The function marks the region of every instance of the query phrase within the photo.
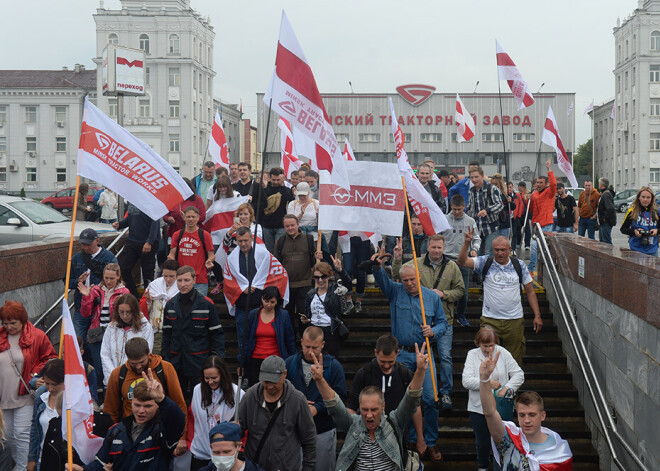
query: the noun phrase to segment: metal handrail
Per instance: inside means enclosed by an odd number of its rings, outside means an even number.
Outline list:
[[[64,294],[63,294],[33,323],[35,326],[39,324],[60,304],[64,298]],[[109,244],[106,250],[111,250],[115,245],[123,236],[128,230],[126,227],[122,232],[120,232],[116,238]],[[44,332],[47,334],[58,324],[61,319],[61,315],[60,318]],[[115,255],[119,255],[123,249],[123,248]],[[69,308],[73,307],[73,303],[69,304]]]
[[[610,430],[617,440],[639,467],[642,471],[648,471],[647,467],[643,464],[633,449],[618,432],[616,425],[609,410],[608,405],[590,359],[578,323],[573,321],[573,311],[559,276],[556,266],[552,261],[549,246],[539,223],[535,223],[535,237],[540,243],[540,250],[543,261],[549,272],[549,278],[555,293],[560,295],[557,296],[561,315],[566,326],[572,346],[576,353],[577,360],[588,389],[604,435],[609,449],[612,461],[622,470],[627,470],[619,459],[610,435]],[[604,416],[608,418],[606,425]]]

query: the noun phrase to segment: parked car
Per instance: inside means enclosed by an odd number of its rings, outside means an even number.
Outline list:
[[[41,202],[46,205],[59,210],[67,209],[71,210],[73,207],[73,201],[75,193],[75,187],[70,187],[59,191],[43,199]],[[88,204],[92,204],[94,195],[101,187],[96,187],[90,186],[87,198]]]
[[[633,202],[630,198],[635,196],[638,190],[630,189],[626,189],[628,190],[623,190],[615,194],[614,199],[614,203],[615,207],[618,212],[625,212],[629,206],[629,202]]]
[[[69,238],[71,229],[71,219],[50,207],[32,199],[10,196],[0,196],[0,246],[12,244],[36,241],[42,241],[62,237]],[[116,232],[109,224],[94,223],[76,220],[74,233],[77,237],[84,228],[93,228],[97,233]]]

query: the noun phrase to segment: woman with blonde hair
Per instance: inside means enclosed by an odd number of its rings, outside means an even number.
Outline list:
[[[631,250],[654,256],[658,256],[658,221],[660,217],[654,191],[649,187],[642,187],[638,192],[626,214],[620,230],[624,234],[629,235],[629,246]]]

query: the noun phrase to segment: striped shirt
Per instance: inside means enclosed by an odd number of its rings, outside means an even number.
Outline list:
[[[359,451],[355,464],[355,471],[394,471],[396,468],[396,464],[389,458],[385,452],[375,440],[373,441],[368,437],[366,437]]]
[[[481,235],[483,237],[496,232],[499,230],[499,214],[503,209],[503,205],[500,191],[493,185],[484,180],[482,187],[478,190],[476,186],[472,186],[469,191],[469,200],[466,209],[466,211],[470,217],[474,218]],[[484,218],[476,216],[481,210],[486,210],[487,214]]]
[[[99,320],[100,326],[104,328],[108,326],[110,322],[110,318],[111,316],[109,302],[111,297],[106,293],[104,300],[105,304],[101,307]]]

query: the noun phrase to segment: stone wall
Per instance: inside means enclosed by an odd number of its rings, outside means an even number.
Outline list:
[[[579,237],[564,234],[548,237],[553,258],[582,335],[599,384],[602,389],[618,430],[649,470],[660,469],[660,372],[660,260]],[[546,273],[545,286],[575,385],[578,390],[599,456],[601,469],[606,471],[619,469],[611,462],[611,456],[586,383],[582,374],[564,322],[561,317],[557,297],[553,291]],[[617,455],[627,470],[639,469],[616,439],[612,436]]]

